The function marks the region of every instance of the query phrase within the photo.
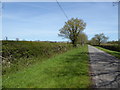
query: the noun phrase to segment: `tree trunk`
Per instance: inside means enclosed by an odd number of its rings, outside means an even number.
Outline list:
[[[74,47],[78,46],[76,45],[76,41],[74,40],[72,40],[73,47]]]
[[[101,43],[102,42],[99,42],[99,47]]]

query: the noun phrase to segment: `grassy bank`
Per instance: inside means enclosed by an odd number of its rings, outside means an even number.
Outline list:
[[[65,53],[58,55],[47,60],[45,60],[41,63],[38,63],[31,66],[30,67],[12,74],[7,74],[3,76],[3,87],[10,88],[86,88],[90,86],[90,81],[88,63],[88,50],[87,46],[82,47],[78,48],[77,48],[70,50]]]
[[[110,50],[100,47],[97,46],[95,47],[106,52],[107,53],[108,53],[120,59],[120,52]]]

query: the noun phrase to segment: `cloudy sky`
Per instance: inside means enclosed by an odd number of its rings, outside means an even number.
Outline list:
[[[65,16],[58,6],[56,2],[11,2],[4,2],[3,5],[2,15],[3,15],[2,21],[3,24],[2,39],[5,39],[5,35],[6,37],[7,35],[8,39],[14,40],[17,38],[19,38],[21,40],[34,40],[47,41],[45,40],[52,41],[65,41],[68,39],[63,39],[60,37],[58,37],[59,29],[61,29],[67,20]],[[108,39],[111,40],[118,40],[118,6],[114,6],[113,7],[112,2],[73,2],[60,2],[60,4],[63,8],[67,15],[69,19],[73,17],[83,19],[87,24],[86,28],[84,31],[88,36],[89,40],[90,39],[96,34],[103,33],[110,38]]]

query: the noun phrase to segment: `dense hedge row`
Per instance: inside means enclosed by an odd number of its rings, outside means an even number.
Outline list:
[[[11,58],[11,60],[15,59],[16,58],[23,58],[38,57],[42,57],[46,56],[44,57],[48,56],[48,57],[52,55],[54,53],[61,53],[67,51],[69,48],[70,50],[71,45],[69,45],[65,43],[58,43],[42,42],[37,42],[21,41],[16,42],[18,41],[3,41],[2,44],[2,56],[5,58]]]
[[[20,64],[25,66],[26,65],[31,64],[36,61],[33,60],[36,60],[37,57],[39,61],[44,58],[48,58],[56,54],[65,52],[71,48],[72,48],[72,45],[65,43],[59,43],[43,42],[23,41],[2,41],[2,56],[3,70],[6,67],[11,67],[11,65]]]
[[[58,43],[42,42],[36,42],[22,41],[16,42],[18,41],[3,41],[2,44],[2,51],[3,57],[7,57],[11,55],[12,55],[13,58],[17,58],[24,57],[28,58],[32,56],[37,56],[35,57],[40,56],[46,56],[46,55],[48,56],[53,53],[55,52],[55,53],[67,51],[65,50],[69,49],[68,44],[64,43]]]
[[[111,50],[120,52],[120,45],[114,44],[102,44],[104,45],[100,45],[100,47]]]

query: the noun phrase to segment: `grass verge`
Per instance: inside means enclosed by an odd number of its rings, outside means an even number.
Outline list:
[[[42,62],[43,63],[38,63],[31,66],[30,67],[12,74],[8,74],[3,76],[3,88],[88,88],[90,85],[89,67],[88,62],[88,47],[86,46],[82,47],[82,45],[80,48],[76,48],[69,51],[63,54],[58,55]]]
[[[120,59],[120,52],[110,50],[100,47],[97,46],[95,47],[106,52],[107,53],[108,53]]]

